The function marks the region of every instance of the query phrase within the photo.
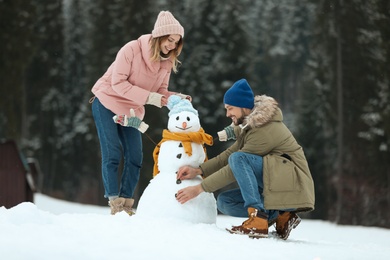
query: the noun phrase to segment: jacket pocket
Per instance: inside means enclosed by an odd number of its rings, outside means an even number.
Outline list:
[[[295,166],[293,162],[286,158],[277,155],[270,154],[264,157],[264,180],[265,188],[271,191],[276,192],[297,191],[301,190],[300,189],[298,174],[299,169]]]

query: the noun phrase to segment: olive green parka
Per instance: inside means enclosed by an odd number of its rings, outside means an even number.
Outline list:
[[[234,131],[237,139],[233,145],[217,156],[199,165],[203,172],[204,179],[200,186],[207,192],[213,192],[226,186],[236,181],[231,169],[228,164],[228,159],[231,154],[238,151],[258,155],[263,157],[263,185],[264,205],[267,210],[288,209],[294,208],[298,211],[309,211],[314,209],[315,196],[314,193],[314,185],[310,171],[302,148],[297,142],[292,134],[283,122],[283,116],[277,102],[271,97],[264,95],[259,96],[255,96],[255,105],[252,111],[245,119],[242,125],[235,127]]]

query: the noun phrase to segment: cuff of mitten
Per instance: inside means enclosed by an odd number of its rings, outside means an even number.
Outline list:
[[[227,134],[225,130],[223,130],[218,132],[217,132],[219,139],[219,141],[227,141]]]
[[[143,133],[148,129],[149,125],[143,122],[141,122],[139,128],[138,126],[138,130],[142,133]]]
[[[160,94],[155,92],[151,92],[149,95],[147,100],[146,103],[147,104],[153,105],[160,108],[162,107],[161,102],[162,96],[164,96]]]

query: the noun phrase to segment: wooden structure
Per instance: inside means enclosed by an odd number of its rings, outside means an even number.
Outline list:
[[[39,170],[35,161],[30,159],[29,161],[25,159],[23,155],[20,153],[16,143],[12,140],[0,142],[0,207],[3,206],[9,208],[18,205],[19,203],[28,201],[33,203],[33,193],[37,190],[35,183],[38,178]]]

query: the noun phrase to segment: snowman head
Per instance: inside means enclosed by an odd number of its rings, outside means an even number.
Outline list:
[[[201,127],[198,115],[198,111],[194,109],[190,101],[186,99],[182,99],[178,96],[174,95],[171,95],[168,100],[167,108],[171,110],[168,114],[169,118],[168,123],[168,130],[172,132],[180,132],[178,133],[187,132],[195,132],[199,131]]]

